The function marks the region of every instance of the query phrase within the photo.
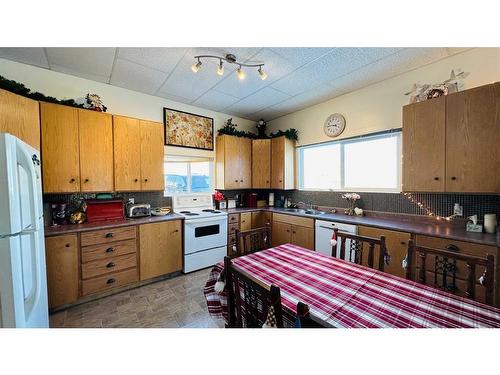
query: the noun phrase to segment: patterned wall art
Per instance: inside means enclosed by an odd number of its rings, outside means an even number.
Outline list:
[[[164,108],[164,119],[165,145],[208,150],[214,150],[214,122],[213,118],[180,111],[168,108]]]

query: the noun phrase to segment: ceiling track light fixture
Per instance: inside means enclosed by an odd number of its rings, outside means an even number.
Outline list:
[[[223,63],[226,62],[226,63],[238,65],[237,74],[238,78],[241,80],[245,79],[247,73],[241,68],[244,67],[257,68],[261,80],[265,80],[267,77],[267,75],[263,69],[264,63],[253,64],[249,64],[238,62],[235,55],[231,54],[228,54],[224,56],[208,55],[199,55],[194,57],[197,61],[191,68],[194,73],[197,73],[201,68],[202,63],[201,59],[215,59],[219,60],[217,74],[221,76],[224,74],[224,68]]]

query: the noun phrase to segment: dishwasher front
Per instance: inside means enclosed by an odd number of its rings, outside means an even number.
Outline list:
[[[340,232],[345,232],[353,234],[357,234],[357,226],[355,225],[328,221],[322,220],[316,220],[315,229],[315,250],[326,255],[332,256],[332,247],[330,241],[332,239],[333,231],[336,227]],[[337,244],[337,249],[336,257],[339,257],[340,249],[340,240]],[[346,248],[349,248],[350,244],[350,240],[346,240]],[[345,260],[349,260],[348,257],[348,253],[346,250]]]

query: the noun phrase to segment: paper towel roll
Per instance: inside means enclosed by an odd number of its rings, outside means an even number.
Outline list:
[[[496,233],[496,232],[497,223],[496,214],[485,214],[484,217],[484,228],[487,233],[492,233],[492,234]]]

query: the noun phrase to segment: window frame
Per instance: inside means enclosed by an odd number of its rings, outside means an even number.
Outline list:
[[[298,180],[298,190],[303,191],[322,191],[343,192],[348,191],[371,192],[398,193],[402,192],[402,127],[385,131],[347,138],[297,147],[296,152],[296,156],[298,161],[297,166]],[[399,156],[397,166],[397,187],[393,189],[387,188],[372,188],[350,187],[345,187],[345,145],[351,143],[356,143],[362,141],[374,140],[391,137],[396,137],[397,143],[397,151]],[[309,148],[312,148],[332,145],[335,144],[340,144],[340,188],[336,189],[304,188],[303,159],[303,151]]]
[[[171,155],[165,155],[163,164],[165,169],[165,163],[174,163],[174,161],[166,159],[169,157],[175,157],[181,159],[177,162],[187,164],[187,191],[183,192],[171,192],[167,191],[167,186],[165,183],[164,197],[171,197],[179,195],[186,195],[188,194],[192,195],[201,194],[213,194],[215,190],[214,189],[214,182],[215,178],[214,173],[214,159],[210,157],[193,157],[185,156],[186,160],[182,161],[183,156]],[[208,162],[209,166],[209,191],[205,192],[192,192],[192,183],[191,164],[198,161],[192,161],[193,158],[198,159],[206,159],[198,162]],[[163,179],[167,175],[164,168],[163,175]]]

